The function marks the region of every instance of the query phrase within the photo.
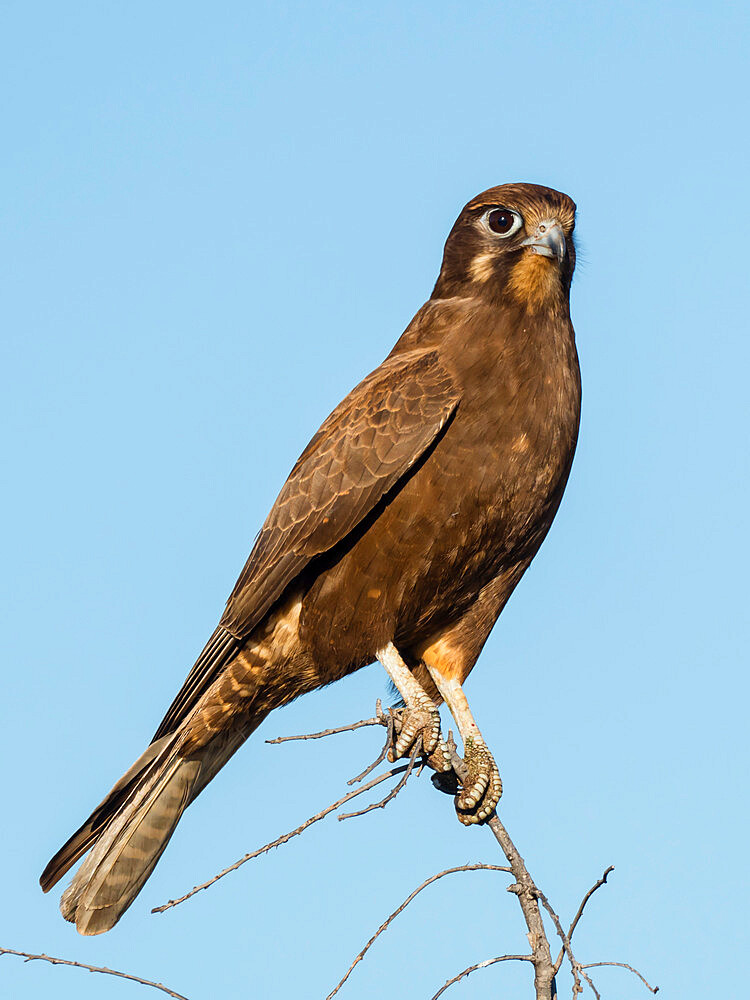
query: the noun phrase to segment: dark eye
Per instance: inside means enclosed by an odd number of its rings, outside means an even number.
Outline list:
[[[523,223],[521,216],[517,213],[511,210],[503,208],[496,208],[488,211],[484,218],[486,226],[495,234],[503,237],[507,237],[517,232]]]

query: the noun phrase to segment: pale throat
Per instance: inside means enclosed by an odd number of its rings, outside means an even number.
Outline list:
[[[507,287],[510,294],[522,305],[535,312],[546,310],[556,311],[564,304],[564,292],[559,267],[555,261],[525,251],[511,269]]]

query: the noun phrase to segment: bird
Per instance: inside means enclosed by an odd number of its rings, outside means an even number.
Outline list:
[[[526,182],[490,187],[465,205],[447,237],[437,284],[385,359],[334,408],[299,457],[263,524],[219,622],[166,713],[147,748],[46,866],[39,882],[47,893],[82,856],[87,855],[60,900],[61,913],[85,936],[110,930],[144,887],[185,810],[272,710],[379,661],[400,696],[389,760],[420,753],[440,775],[451,771],[451,757],[440,731],[439,706],[445,702],[463,742],[464,781],[454,783],[456,815],[467,826],[491,819],[503,792],[499,770],[470,709],[463,687],[498,617],[549,530],[568,481],[580,426],[581,380],[569,299],[575,264],[575,202],[557,190]]]

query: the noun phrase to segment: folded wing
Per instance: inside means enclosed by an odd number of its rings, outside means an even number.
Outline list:
[[[239,644],[259,624],[284,591],[315,557],[331,549],[346,537],[401,480],[439,436],[459,404],[459,395],[435,350],[418,350],[392,356],[358,385],[328,417],[296,463],[262,527],[254,547],[228,601],[223,618],[168,711],[153,739],[176,730],[223,668]]]

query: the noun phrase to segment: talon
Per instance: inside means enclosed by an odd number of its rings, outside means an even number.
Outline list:
[[[469,810],[473,809],[480,801],[490,782],[490,774],[487,772],[482,772],[477,778],[471,786],[466,787],[458,797],[456,803],[458,808]]]
[[[427,765],[438,774],[452,773],[452,765],[450,752],[446,742],[439,738],[436,746],[433,752],[427,755]]]
[[[406,725],[402,730],[397,739],[394,750],[394,760],[406,755],[415,741],[416,736],[418,731],[414,725]]]
[[[434,756],[440,763],[440,770],[444,770],[447,750],[441,750],[439,714],[433,703],[427,700],[419,704],[405,707],[394,713],[394,718],[396,739],[388,754],[388,760],[392,763],[398,759],[409,755],[417,740],[421,737],[423,754],[427,757]]]
[[[455,798],[457,791],[459,787],[458,780],[452,768],[448,771],[435,773],[431,778],[432,783],[436,789]]]
[[[466,742],[464,754],[464,761],[469,770],[469,775],[460,792],[455,796],[455,804],[459,821],[465,825],[474,825],[485,821],[492,815],[502,794],[502,783],[495,761],[484,743],[472,739]]]

